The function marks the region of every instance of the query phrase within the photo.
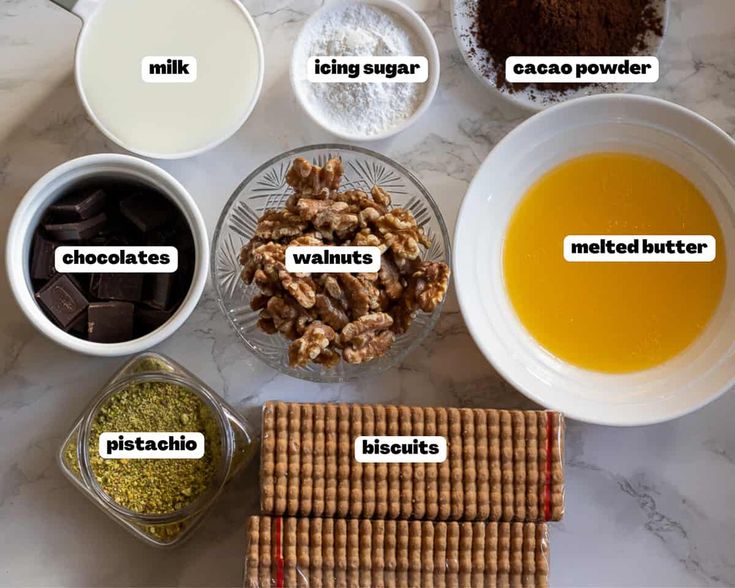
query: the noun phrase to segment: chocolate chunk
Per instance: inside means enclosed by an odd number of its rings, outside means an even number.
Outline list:
[[[90,291],[97,298],[104,300],[116,300],[134,302],[138,302],[142,299],[143,283],[143,274],[121,273],[119,274],[107,273],[93,275],[90,284]]]
[[[31,278],[35,280],[49,280],[55,273],[54,254],[56,245],[47,239],[38,231],[34,237],[32,249],[30,269]]]
[[[88,301],[77,285],[67,274],[57,274],[36,294],[36,298],[40,304],[64,330],[68,330],[86,309],[88,305]]]
[[[88,309],[88,316],[87,333],[90,341],[102,343],[113,343],[127,341],[133,338],[134,306],[131,302],[102,302],[90,303]]]
[[[93,189],[93,190],[78,192],[63,197],[51,205],[47,210],[56,218],[66,220],[83,220],[88,219],[102,212],[106,203],[106,195],[104,191],[100,189]]]
[[[143,297],[145,304],[153,308],[160,309],[166,309],[169,305],[171,299],[171,295],[175,279],[173,273],[160,273],[158,274],[148,274],[145,279],[144,284],[144,295]]]
[[[91,238],[99,233],[105,225],[107,219],[105,213],[101,213],[91,218],[74,222],[54,224],[45,224],[44,227],[49,236],[60,241],[79,241]]]
[[[167,310],[153,309],[140,306],[135,309],[135,328],[136,336],[141,336],[153,331],[168,321],[174,313],[173,309]]]
[[[137,229],[144,233],[146,233],[164,225],[173,218],[176,212],[173,206],[167,202],[164,198],[148,193],[139,193],[124,199],[120,203],[120,211],[124,217],[134,224]]]

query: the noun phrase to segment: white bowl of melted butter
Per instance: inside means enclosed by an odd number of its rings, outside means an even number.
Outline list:
[[[698,409],[729,390],[735,383],[735,216],[735,142],[709,121],[689,110],[658,99],[622,94],[581,98],[547,109],[516,128],[494,148],[471,183],[459,214],[454,241],[454,278],[461,310],[473,338],[484,355],[509,382],[532,400],[581,421],[618,426],[644,425],[673,419]],[[719,270],[711,273],[716,296],[702,289],[706,284],[678,278],[664,288],[647,274],[654,264],[588,264],[592,281],[577,280],[575,290],[568,289],[573,269],[563,266],[563,234],[696,234],[704,228],[716,234]],[[631,192],[636,198],[620,198],[621,206],[598,198],[591,190],[578,190],[578,197],[595,200],[610,211],[604,227],[577,232],[588,220],[571,207],[565,190],[541,194],[534,210],[526,209],[544,180],[589,157],[623,158],[650,170],[663,165],[669,170],[656,181],[644,174],[629,178],[590,173],[577,184]],[[525,225],[525,240],[533,240],[560,225],[551,244],[553,251],[529,251],[517,231],[520,218]],[[679,212],[672,192],[676,184],[687,186],[689,202],[681,200],[682,211],[698,198],[699,216],[717,221],[696,225],[693,213]],[[635,207],[646,212],[646,191],[655,206],[653,220],[627,226],[618,224]],[[604,279],[627,299],[613,299],[598,289]],[[626,265],[625,286],[615,283],[616,266]],[[554,265],[561,270],[540,283],[537,274]],[[587,308],[578,310],[561,296],[565,290]],[[586,321],[603,327],[595,333],[575,322]],[[557,312],[566,312],[566,332]],[[655,224],[658,210],[667,223]],[[667,271],[688,263],[668,263]],[[577,191],[576,183],[568,183],[567,191]],[[616,321],[610,305],[619,305]],[[655,322],[653,312],[666,318]],[[660,304],[650,295],[655,288]],[[655,340],[675,336],[682,340]]]

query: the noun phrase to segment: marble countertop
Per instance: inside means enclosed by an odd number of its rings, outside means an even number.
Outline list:
[[[62,477],[54,457],[64,434],[88,400],[123,360],[87,358],[67,351],[46,340],[22,317],[4,279],[0,289],[0,585],[139,586],[241,586],[246,516],[257,509],[257,471],[254,467],[233,482],[193,538],[179,549],[163,552],[144,546],[111,522]],[[732,392],[696,413],[666,424],[641,428],[619,429],[569,422],[566,450],[567,486],[565,519],[551,528],[551,584],[557,586],[735,586],[735,396]],[[208,288],[194,316],[158,349],[187,366],[256,422],[260,404],[267,399],[326,401],[371,401],[487,407],[527,407],[529,403],[496,374],[470,339],[452,295],[435,333],[398,368],[374,380],[341,385],[315,385],[279,375],[249,354],[224,321]],[[31,184],[51,167],[82,154],[117,150],[86,119],[72,81],[73,48],[80,21],[46,0],[0,0],[0,234],[4,240],[14,207]],[[459,204],[478,165],[496,143],[528,114],[497,101],[464,65],[452,36],[448,0],[413,0],[439,43],[443,68],[440,89],[429,112],[414,127],[394,139],[371,145],[415,172],[439,202],[448,225],[453,226]],[[179,162],[161,162],[197,199],[211,231],[232,189],[257,165],[288,148],[333,139],[303,116],[289,87],[287,72],[291,44],[305,18],[319,6],[316,0],[245,0],[265,40],[267,66],[263,94],[251,118],[233,138],[206,155]],[[643,91],[692,108],[733,135],[735,128],[735,3],[731,0],[672,0],[668,33],[661,54],[661,80]]]

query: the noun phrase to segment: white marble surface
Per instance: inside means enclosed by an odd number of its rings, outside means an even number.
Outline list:
[[[245,516],[256,509],[256,468],[234,481],[196,536],[180,549],[162,553],[135,541],[94,508],[62,476],[53,460],[61,440],[76,415],[122,360],[86,358],[63,350],[41,337],[19,313],[4,279],[0,283],[0,585],[149,586],[165,585],[236,586],[241,584]],[[551,529],[551,578],[553,586],[735,586],[735,396],[731,393],[695,414],[667,424],[625,430],[569,422],[567,448],[567,507],[565,520]],[[452,299],[436,333],[399,368],[376,380],[347,385],[319,386],[280,376],[250,356],[224,322],[209,290],[191,320],[160,348],[206,380],[250,417],[265,399],[377,401],[468,406],[527,406],[526,400],[493,372],[468,335]],[[11,213],[26,189],[49,168],[77,155],[116,150],[85,118],[72,82],[73,47],[80,22],[45,0],[0,0],[0,234],[4,240]],[[447,0],[414,0],[438,40],[443,66],[441,87],[432,107],[419,124],[395,139],[372,146],[414,170],[438,200],[450,226],[472,174],[495,143],[527,115],[497,102],[466,68],[453,43]],[[187,161],[162,163],[196,196],[211,230],[228,195],[253,167],[287,148],[332,139],[302,116],[288,85],[287,68],[291,44],[303,20],[319,5],[315,0],[245,0],[265,39],[267,69],[263,95],[252,117],[235,137],[210,153]],[[733,134],[735,129],[735,3],[731,0],[679,0],[672,2],[669,33],[662,50],[662,80],[645,91],[689,106]]]

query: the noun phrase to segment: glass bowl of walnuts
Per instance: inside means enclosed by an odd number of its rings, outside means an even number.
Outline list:
[[[439,208],[422,184],[405,168],[386,157],[363,148],[334,144],[306,146],[286,152],[261,165],[240,184],[225,206],[214,235],[211,270],[219,307],[247,347],[266,364],[293,377],[319,382],[340,382],[377,374],[399,364],[430,332],[440,316],[450,278],[450,239]],[[371,246],[380,249],[380,268],[378,272],[298,273],[286,271],[286,251],[303,245],[314,248],[342,246]]]

